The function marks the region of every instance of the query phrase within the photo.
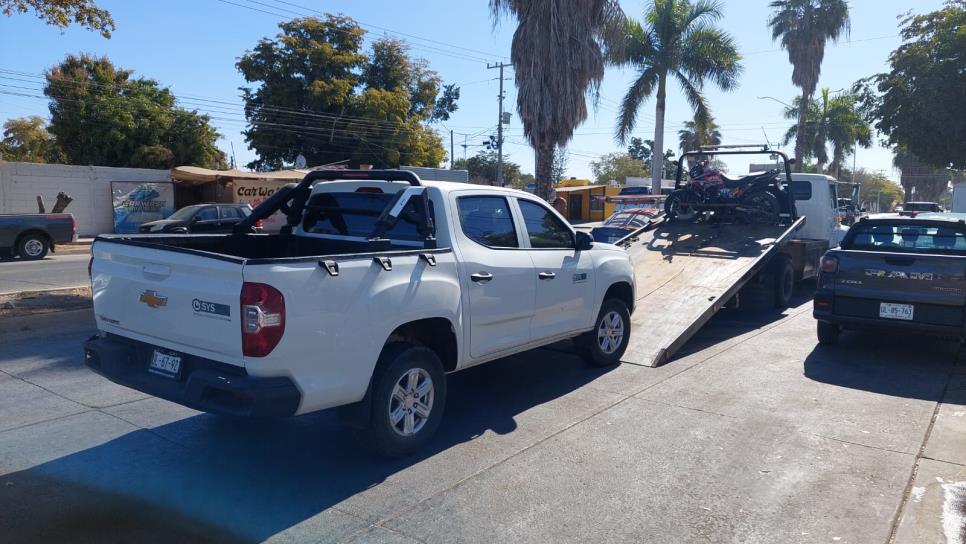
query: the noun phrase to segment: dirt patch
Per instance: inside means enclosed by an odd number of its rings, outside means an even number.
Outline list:
[[[40,291],[28,291],[0,296],[0,317],[18,317],[46,313],[87,308],[92,307],[91,291],[88,287]]]

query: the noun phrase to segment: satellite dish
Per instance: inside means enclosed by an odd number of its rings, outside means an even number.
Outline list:
[[[295,162],[295,168],[299,169],[303,169],[306,168],[307,163],[305,158],[304,155],[300,154],[296,157]]]

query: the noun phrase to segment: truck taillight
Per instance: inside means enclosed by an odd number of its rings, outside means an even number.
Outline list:
[[[827,273],[836,273],[837,271],[839,262],[837,257],[833,256],[826,255],[821,258],[820,264],[820,268],[822,272]]]
[[[260,220],[262,219],[255,221],[255,227],[258,228],[263,228],[264,226],[264,220]]]
[[[271,353],[283,336],[285,327],[285,302],[282,293],[270,285],[260,283],[244,282],[240,295],[241,311],[241,326],[243,355],[251,357],[264,357]]]

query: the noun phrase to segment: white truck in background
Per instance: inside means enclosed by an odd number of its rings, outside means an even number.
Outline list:
[[[340,406],[342,420],[360,431],[365,441],[383,456],[406,455],[427,443],[440,423],[447,395],[445,374],[564,339],[574,338],[592,365],[617,364],[628,345],[635,298],[634,272],[626,250],[609,244],[594,244],[588,234],[575,231],[552,207],[530,194],[509,189],[420,180],[409,171],[312,171],[298,185],[277,191],[228,235],[100,235],[93,244],[91,270],[94,310],[100,333],[85,343],[85,360],[90,369],[120,384],[203,411],[234,416],[290,416]],[[281,209],[287,221],[279,234],[254,234],[254,223]]]

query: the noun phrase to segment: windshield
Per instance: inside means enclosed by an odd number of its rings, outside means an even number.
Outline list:
[[[202,206],[198,205],[184,207],[178,210],[166,219],[175,220],[187,220]]]
[[[952,223],[948,226],[922,225],[911,225],[907,223],[879,223],[875,224],[860,224],[853,227],[850,233],[850,241],[845,245],[847,249],[863,250],[966,255],[966,235],[958,224]]]

